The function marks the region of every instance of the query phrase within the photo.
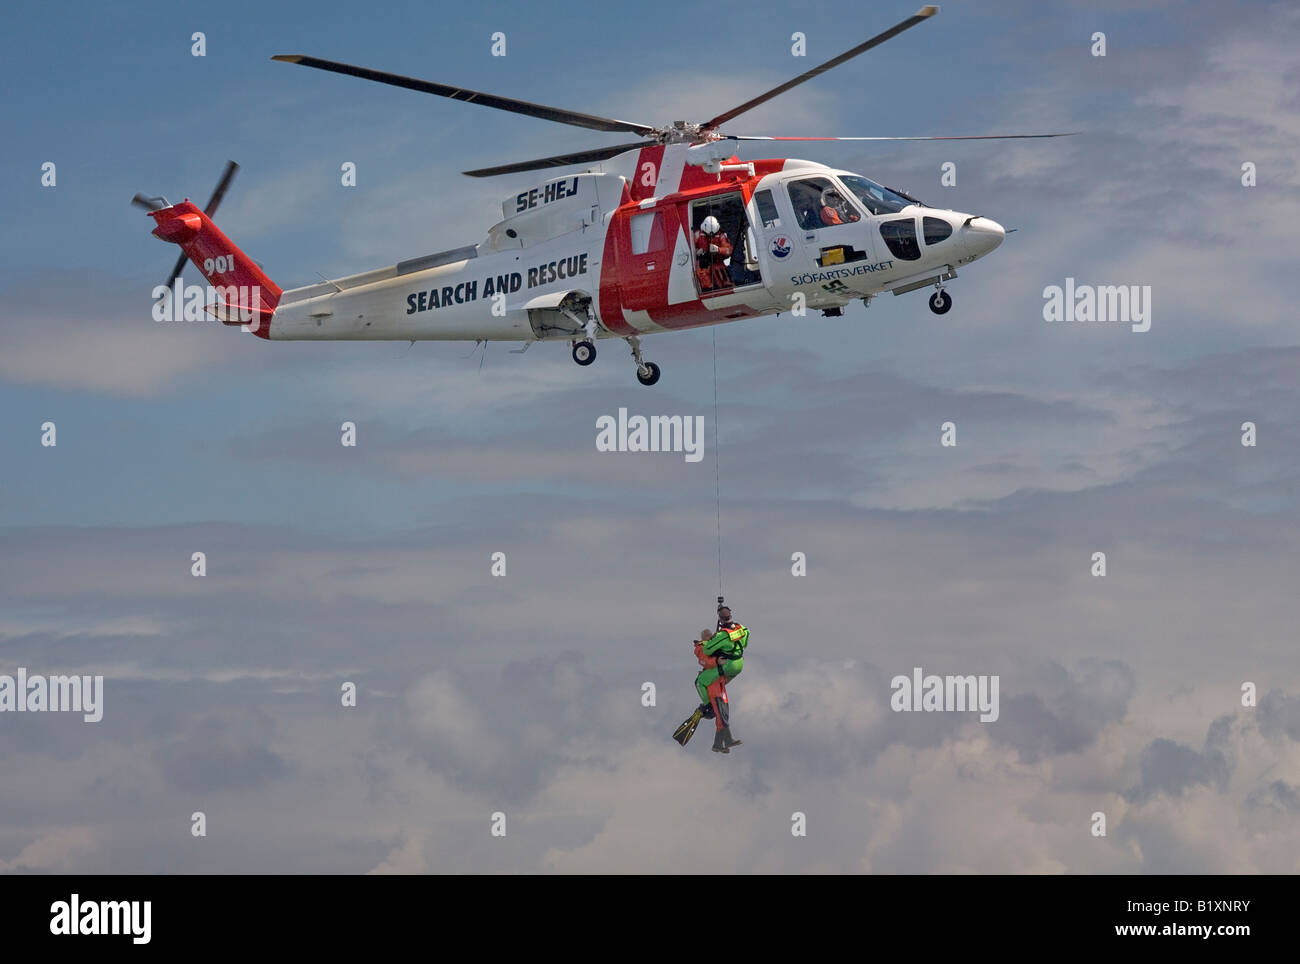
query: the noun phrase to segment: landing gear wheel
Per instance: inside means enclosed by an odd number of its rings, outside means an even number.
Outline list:
[[[642,356],[639,335],[630,335],[625,338],[631,349],[633,357],[637,367],[637,378],[643,385],[652,386],[660,379],[660,367],[651,362],[645,362]]]
[[[580,366],[586,366],[593,363],[597,354],[595,345],[589,340],[583,340],[573,344],[572,351],[573,360]]]
[[[946,314],[952,307],[952,298],[943,290],[939,290],[929,298],[929,306],[931,311],[938,315]]]

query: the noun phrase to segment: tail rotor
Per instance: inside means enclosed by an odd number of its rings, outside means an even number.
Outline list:
[[[229,160],[204,211],[209,218],[213,217],[239,168],[236,162]],[[173,206],[163,196],[148,197],[138,192],[132,199],[132,204],[151,213]],[[170,289],[182,273],[189,256],[182,251],[163,287]]]

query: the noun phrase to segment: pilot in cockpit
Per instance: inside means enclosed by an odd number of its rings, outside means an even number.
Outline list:
[[[822,205],[820,216],[824,225],[829,226],[859,221],[859,215],[850,207],[837,189],[833,187],[828,187],[822,192],[821,199]]]

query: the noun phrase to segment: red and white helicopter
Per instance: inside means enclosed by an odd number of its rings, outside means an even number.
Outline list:
[[[600,169],[555,178],[504,199],[501,218],[483,241],[343,278],[283,291],[210,221],[236,167],[231,163],[206,209],[135,195],[158,224],[152,234],[183,249],[169,288],[189,258],[225,302],[206,307],[217,318],[273,340],[425,340],[514,341],[566,340],[579,366],[594,362],[598,338],[624,338],[631,347],[640,383],[653,386],[660,377],[659,366],[642,358],[641,336],[763,316],[802,307],[837,316],[851,300],[934,287],[930,309],[943,315],[953,304],[943,285],[963,266],[993,251],[1005,237],[1003,226],[985,217],[933,208],[861,175],[794,158],[739,162],[727,142],[945,140],[1055,137],[1061,134],[1022,134],[957,137],[769,137],[726,134],[718,129],[737,116],[913,27],[938,12],[929,6],[841,55],[702,123],[677,122],[659,127],[589,115],[296,54],[272,58],[597,131],[637,134],[642,140],[464,173],[478,177],[601,162]]]

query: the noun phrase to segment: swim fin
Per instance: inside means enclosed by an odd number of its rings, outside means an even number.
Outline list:
[[[702,709],[698,708],[687,719],[682,722],[673,734],[673,739],[677,741],[683,748],[691,738],[704,714]]]

